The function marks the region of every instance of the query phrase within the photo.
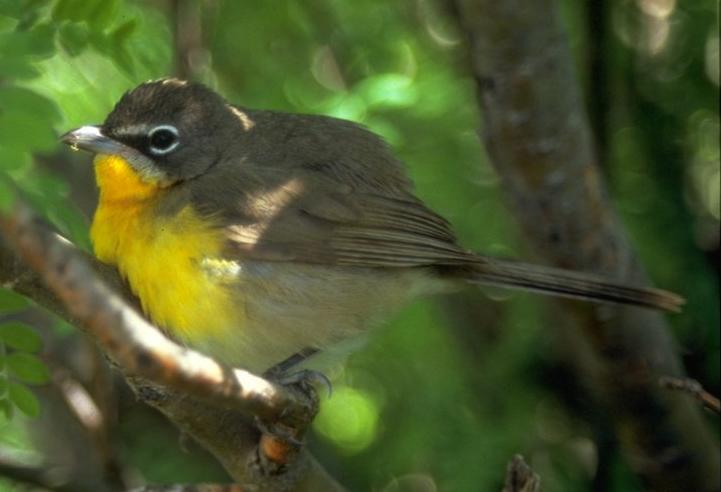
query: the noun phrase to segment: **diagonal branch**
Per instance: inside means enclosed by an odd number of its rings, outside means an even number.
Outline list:
[[[67,307],[70,315],[94,337],[109,356],[131,376],[139,376],[159,384],[169,386],[218,404],[239,409],[249,415],[273,422],[281,418],[290,423],[305,421],[311,405],[286,388],[241,369],[231,369],[200,353],[179,345],[170,340],[102,282],[84,259],[77,255],[73,246],[51,230],[42,228],[29,207],[18,202],[14,211],[10,216],[0,216],[0,230],[9,244],[15,248],[26,263],[39,273],[50,288]]]
[[[136,309],[110,288],[105,281],[115,286],[123,285],[114,269],[100,265],[42,223],[27,205],[17,200],[10,212],[0,212],[0,231],[4,243],[18,253],[0,244],[0,284],[27,296],[84,329],[94,337],[105,351],[125,372],[129,382],[143,400],[157,408],[212,452],[239,483],[253,483],[258,490],[343,490],[297,443],[314,417],[317,407],[315,399],[301,391],[279,385],[243,370],[229,368],[204,355],[174,343],[137,313]],[[252,419],[259,419],[272,428],[285,430],[284,435],[259,434]],[[263,466],[269,462],[276,466],[271,477]],[[18,261],[18,256],[32,268],[31,272]]]

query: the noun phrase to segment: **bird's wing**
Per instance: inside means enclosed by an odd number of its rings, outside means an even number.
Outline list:
[[[409,191],[388,193],[380,187],[374,191],[357,189],[310,170],[295,172],[272,187],[265,187],[260,193],[245,193],[235,208],[240,212],[228,219],[224,229],[227,239],[226,255],[254,260],[281,261],[366,267],[409,267],[435,265],[460,265],[468,262],[474,256],[459,247],[447,221],[429,209]]]
[[[684,300],[672,293],[655,289],[628,286],[588,274],[526,264],[478,255],[458,246],[448,223],[415,198],[409,188],[397,187],[390,189],[380,186],[373,190],[341,183],[317,172],[293,170],[280,179],[278,173],[259,177],[245,176],[243,191],[231,194],[235,200],[235,207],[215,206],[216,213],[221,208],[225,214],[224,232],[226,237],[225,257],[229,259],[289,262],[329,265],[384,268],[401,268],[435,266],[446,276],[466,281],[549,293],[560,296],[636,305],[678,311]]]

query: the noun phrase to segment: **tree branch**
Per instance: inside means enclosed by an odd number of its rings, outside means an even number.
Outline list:
[[[553,0],[526,1],[454,0],[456,14],[468,37],[470,58],[482,115],[486,148],[533,251],[557,266],[584,271],[598,271],[637,283],[645,277],[609,201],[596,164],[591,135],[568,49]],[[562,313],[583,335],[583,340],[574,349],[579,368],[585,371],[591,387],[600,390],[600,402],[612,418],[626,456],[633,469],[655,490],[717,490],[720,479],[718,444],[705,425],[697,408],[678,398],[660,391],[656,382],[660,375],[681,376],[681,365],[664,317],[648,310],[610,306],[584,306],[567,302]]]
[[[717,414],[721,414],[721,401],[716,397],[711,394],[704,389],[699,382],[689,378],[661,377],[658,383],[664,388],[680,391],[684,392],[692,396],[702,404],[707,409]]]
[[[25,464],[17,461],[11,458],[4,453],[0,451],[0,477],[5,478],[18,483],[43,489],[59,492],[70,492],[78,490],[78,484],[69,483],[46,466],[38,466]]]
[[[158,384],[166,385],[230,408],[238,408],[250,416],[256,416],[268,421],[283,419],[289,423],[301,422],[307,419],[311,405],[286,388],[243,370],[225,367],[209,357],[172,342],[99,280],[86,261],[75,254],[75,249],[65,240],[47,229],[41,228],[32,211],[22,203],[18,203],[12,215],[0,217],[0,229],[8,242],[19,252],[21,256],[42,278],[69,310],[69,314],[95,338],[108,355],[130,375],[143,377]]]
[[[521,455],[515,455],[507,465],[505,483],[502,492],[540,492],[540,478],[529,466]]]
[[[279,385],[243,370],[229,368],[206,356],[177,344],[167,338],[106,284],[119,286],[123,284],[114,269],[99,264],[44,225],[24,203],[17,201],[10,213],[0,213],[0,230],[4,240],[38,275],[26,270],[8,248],[0,248],[0,284],[27,296],[89,332],[111,358],[121,366],[140,398],[156,407],[213,453],[239,483],[252,483],[260,490],[343,490],[298,444],[317,411],[317,401],[301,391]],[[251,422],[258,417],[268,426],[281,431],[283,435],[261,435]]]
[[[181,79],[197,81],[202,80],[209,70],[210,55],[203,45],[203,14],[208,8],[195,0],[170,0],[171,17],[173,26],[174,56],[174,75]]]

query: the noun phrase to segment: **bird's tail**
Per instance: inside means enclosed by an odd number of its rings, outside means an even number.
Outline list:
[[[462,277],[469,282],[538,292],[558,296],[582,299],[597,302],[607,302],[640,306],[674,312],[680,312],[685,300],[674,293],[659,289],[627,286],[595,275],[548,267],[544,267],[508,260],[485,257],[478,257],[477,262],[461,273]]]

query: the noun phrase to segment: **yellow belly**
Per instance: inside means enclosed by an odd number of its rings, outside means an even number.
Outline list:
[[[116,265],[142,303],[143,309],[152,320],[178,338],[192,345],[206,346],[211,339],[215,342],[233,337],[243,326],[243,301],[235,290],[228,287],[232,266],[218,259],[222,242],[219,230],[201,220],[189,205],[170,215],[159,215],[154,210],[167,191],[159,187],[139,181],[125,161],[113,156],[98,156],[95,161],[96,175],[101,192],[100,198],[91,229],[91,238],[96,256],[104,262]]]

